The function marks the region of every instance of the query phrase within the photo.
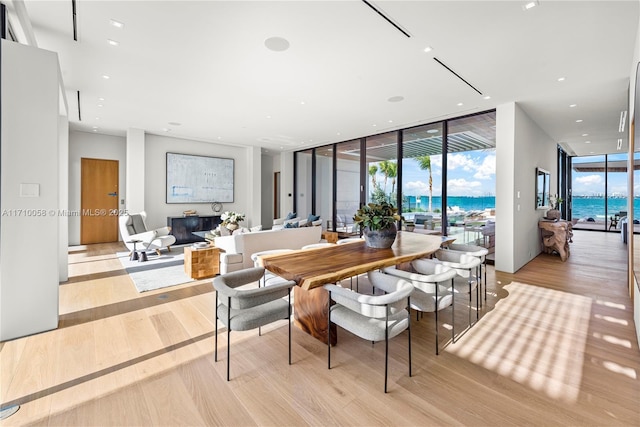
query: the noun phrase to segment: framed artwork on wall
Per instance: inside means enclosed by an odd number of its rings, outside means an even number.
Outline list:
[[[170,204],[183,203],[232,203],[234,199],[234,159],[175,153],[166,152],[166,203]]]

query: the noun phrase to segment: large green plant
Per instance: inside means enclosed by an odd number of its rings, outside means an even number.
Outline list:
[[[354,223],[363,228],[368,227],[371,231],[379,230],[383,230],[401,219],[401,216],[397,214],[398,209],[386,202],[378,203],[369,203],[358,210],[354,216]]]

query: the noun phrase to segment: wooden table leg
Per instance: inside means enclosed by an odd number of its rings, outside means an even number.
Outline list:
[[[318,288],[310,290],[306,290],[297,286],[294,291],[294,324],[307,333],[325,343],[327,343],[328,309],[328,305],[329,293],[323,288]],[[334,323],[331,327],[331,345],[336,345],[337,341],[336,326]]]

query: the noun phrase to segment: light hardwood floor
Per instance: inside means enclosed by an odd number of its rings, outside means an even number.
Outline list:
[[[634,330],[631,303],[626,291],[626,250],[617,234],[576,231],[569,260],[563,264],[558,256],[540,255],[515,274],[496,273],[489,267],[489,295],[480,317],[495,309],[496,302],[508,296],[508,284],[515,281],[587,297],[592,301],[583,345],[568,349],[577,364],[577,396],[565,400],[526,378],[514,378],[454,354],[449,343],[442,343],[439,357],[434,354],[433,314],[427,314],[418,322],[412,322],[413,378],[407,375],[407,343],[405,334],[390,341],[389,394],[383,394],[384,344],[373,345],[338,329],[339,341],[332,353],[332,370],[327,370],[325,345],[293,327],[293,364],[288,366],[286,321],[264,329],[260,338],[255,331],[232,334],[231,382],[225,382],[225,332],[222,336],[219,362],[213,360],[213,295],[211,279],[139,294],[113,254],[123,247],[110,243],[73,249],[70,254],[70,280],[60,286],[60,326],[56,330],[0,344],[1,392],[2,405],[21,404],[20,411],[0,423],[4,425],[98,426],[189,425],[474,425],[640,425],[640,356]],[[456,301],[456,332],[462,331],[468,320],[465,301]],[[536,338],[544,345],[536,358],[555,353],[559,344],[548,336]],[[449,335],[450,309],[441,312],[441,338]],[[506,324],[503,344],[516,343],[518,330]],[[558,365],[548,365],[548,385],[552,383]],[[537,320],[532,316],[530,324],[535,329]]]

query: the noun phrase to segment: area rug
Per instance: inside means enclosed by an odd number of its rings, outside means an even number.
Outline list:
[[[184,271],[184,256],[183,247],[172,247],[171,252],[163,251],[158,255],[153,251],[148,252],[148,261],[144,262],[130,261],[128,252],[118,252],[117,255],[123,266],[133,281],[136,288],[139,292],[143,292],[181,284],[193,281]]]
[[[503,288],[510,294],[498,302],[493,310],[487,314],[455,343],[448,346],[447,351],[556,399],[569,403],[576,402],[579,394],[584,358],[584,352],[591,313],[592,299],[587,297],[516,282],[512,282]]]

